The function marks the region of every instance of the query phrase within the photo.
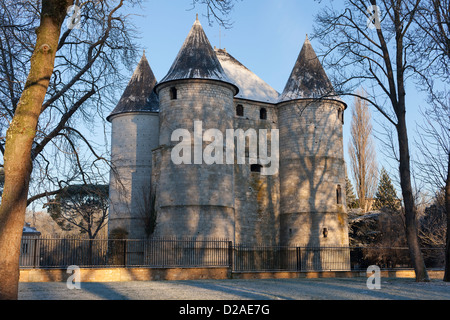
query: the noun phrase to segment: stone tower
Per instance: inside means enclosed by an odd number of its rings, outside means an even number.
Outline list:
[[[291,246],[348,246],[347,218],[344,195],[345,179],[345,164],[343,154],[343,139],[342,135],[343,115],[346,105],[336,97],[333,87],[326,74],[311,45],[307,37],[278,103],[278,115],[280,135],[280,224],[281,244]]]
[[[203,135],[208,133],[208,129],[217,129],[224,133],[233,126],[234,107],[233,98],[238,89],[227,77],[197,18],[167,75],[159,82],[155,89],[160,99],[160,120],[159,149],[154,152],[154,163],[158,168],[154,178],[159,210],[155,236],[173,236],[202,238],[210,237],[234,239],[234,169],[232,164],[205,163],[202,158],[203,151],[207,144],[203,140]],[[182,141],[186,146],[185,152],[190,149],[190,154],[183,154],[186,160],[180,164],[175,164],[172,157],[173,148]],[[186,135],[171,137],[177,129],[185,130]]]
[[[159,146],[159,98],[153,90],[157,82],[144,53],[116,107],[106,119],[112,123],[111,152],[111,161],[113,166],[110,175],[110,208],[108,228],[111,236],[115,235],[120,237],[137,238],[145,237],[143,218],[143,211],[145,204],[144,198],[150,193],[150,188],[152,169],[152,155],[151,150]]]
[[[156,227],[152,235],[158,237],[223,238],[234,242],[248,245],[329,247],[348,246],[347,216],[345,201],[345,164],[343,154],[343,115],[346,105],[335,95],[335,91],[307,38],[281,95],[242,64],[224,49],[213,49],[197,17],[192,27],[166,76],[158,84],[144,55],[119,103],[108,119],[112,124],[112,161],[115,169],[111,172],[110,193],[111,203],[109,227],[111,236],[115,230],[125,231],[129,238],[142,238],[146,235],[140,213],[143,199],[155,197],[157,213]],[[251,146],[245,144],[245,163],[237,162],[227,164],[228,157],[215,151],[228,148],[226,136],[229,129],[246,133],[252,130],[269,133],[267,140],[271,160],[270,164],[260,157],[261,140],[255,139],[259,153],[255,156]],[[344,249],[332,262],[326,256],[302,257],[302,261],[319,258],[322,263],[342,263],[340,269],[348,264],[348,253]],[[277,171],[270,175],[262,174],[276,162]],[[223,133],[223,140],[217,139],[212,130]],[[214,153],[213,162],[207,161],[205,156]],[[269,147],[280,146],[275,152]],[[276,142],[271,138],[280,136]]]
[[[279,231],[279,175],[278,170],[274,170],[273,174],[263,176],[259,171],[264,167],[277,166],[273,163],[263,165],[259,153],[255,165],[250,163],[250,147],[248,142],[245,147],[246,157],[244,165],[236,163],[234,167],[235,189],[234,193],[235,203],[235,234],[234,243],[239,244],[270,245],[279,245],[280,236]],[[275,156],[271,151],[272,134],[273,130],[278,128],[276,104],[280,94],[241,63],[225,49],[216,49],[216,54],[227,75],[238,87],[239,91],[234,100],[235,111],[234,118],[234,129],[248,133],[254,129],[258,134],[258,138],[261,138],[262,130],[266,130],[268,138],[268,155]]]

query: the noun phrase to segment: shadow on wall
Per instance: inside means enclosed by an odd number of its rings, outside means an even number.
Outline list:
[[[111,160],[114,166],[111,171],[111,191],[110,195],[111,203],[109,227],[109,233],[113,232],[115,228],[122,228],[128,230],[128,238],[143,238],[146,232],[142,226],[142,218],[139,213],[144,205],[143,189],[150,189],[150,185],[152,172],[152,150],[158,146],[159,117],[158,113],[148,112],[135,112],[122,114],[113,118],[112,143]]]
[[[221,84],[213,85],[209,82],[201,81],[192,81],[188,83],[177,83],[177,100],[170,99],[170,87],[163,88],[160,92],[161,110],[160,114],[161,130],[159,154],[160,164],[157,198],[159,211],[155,235],[165,237],[189,237],[198,239],[215,238],[234,240],[234,166],[227,164],[207,164],[201,159],[201,164],[195,164],[194,152],[191,152],[191,164],[173,164],[171,157],[172,148],[179,143],[170,141],[173,131],[177,129],[184,129],[190,132],[190,145],[199,144],[195,140],[195,134],[194,121],[202,121],[201,136],[207,129],[216,129],[226,133],[226,129],[233,128],[233,97],[229,86]],[[201,153],[210,142],[201,141]],[[198,92],[202,93],[200,98]]]
[[[142,184],[149,184],[149,177],[158,178],[156,185],[158,214],[155,236],[167,237],[217,238],[233,240],[240,240],[269,243],[280,236],[282,245],[305,246],[346,246],[345,201],[337,191],[339,185],[343,186],[345,181],[342,139],[342,124],[339,118],[337,102],[304,100],[282,104],[279,109],[280,149],[280,177],[263,177],[249,171],[249,167],[221,164],[173,164],[170,153],[177,142],[169,142],[173,130],[182,128],[193,132],[196,119],[203,119],[203,131],[212,128],[223,131],[235,127],[233,121],[235,113],[233,99],[219,94],[202,98],[202,104],[188,86],[196,85],[206,90],[211,90],[211,84],[193,82],[177,87],[177,100],[170,100],[170,88],[162,89],[160,93],[161,108],[160,117],[161,131],[160,146],[152,156],[160,160],[155,169],[159,172],[146,171],[139,168],[133,173],[132,198],[142,200]],[[235,199],[250,209],[249,213],[237,211]],[[280,217],[278,217],[276,198],[273,194],[280,194]],[[136,145],[144,144],[144,136],[137,135]],[[242,184],[236,179],[237,175],[249,178]],[[145,159],[151,161],[152,147],[148,149]],[[216,105],[231,106],[218,112]],[[235,197],[237,188],[243,188],[241,196]],[[133,152],[138,158],[141,154],[137,147]],[[265,218],[266,222],[252,225],[251,221],[260,222]],[[210,143],[203,142],[202,151]],[[252,192],[246,192],[248,187],[253,187]],[[192,146],[194,138],[192,134],[190,141]],[[192,163],[195,157],[191,154]]]
[[[348,246],[345,210],[345,202],[342,198],[342,193],[338,194],[339,186],[344,185],[345,164],[343,159],[342,124],[339,119],[338,110],[335,103],[317,100],[304,100],[281,105],[279,113],[280,129],[280,174],[282,245],[315,247],[322,246]],[[302,259],[321,261],[320,251],[316,251],[313,258],[306,256]]]

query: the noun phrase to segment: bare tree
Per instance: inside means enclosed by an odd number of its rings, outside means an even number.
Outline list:
[[[52,218],[62,229],[66,231],[74,229],[78,229],[80,234],[87,234],[90,240],[95,239],[100,231],[106,226],[108,216],[109,198],[109,185],[72,185],[65,188],[53,198],[50,202],[46,204],[49,213]],[[91,263],[93,256],[94,242],[89,240],[88,244],[87,261]]]
[[[416,161],[420,178],[429,186],[436,195],[443,194],[442,206],[446,213],[446,218],[447,222],[446,229],[445,271],[443,281],[450,282],[450,191],[450,113],[449,104],[437,104],[435,99],[423,114],[423,124],[418,124],[419,134],[416,143],[419,151],[419,155]]]
[[[36,31],[36,38],[33,53],[30,62],[30,69],[26,83],[13,113],[13,117],[6,134],[4,157],[5,181],[0,212],[0,254],[2,258],[0,265],[0,299],[17,299],[17,294],[19,275],[19,269],[18,265],[21,239],[21,228],[23,227],[30,179],[32,168],[32,162],[31,151],[36,134],[39,117],[52,74],[60,35],[61,26],[65,18],[67,9],[71,2],[66,0],[50,0],[42,2],[40,18],[40,24]]]
[[[211,25],[213,21],[217,22],[222,26],[229,29],[232,25],[232,23],[228,17],[231,13],[234,7],[236,0],[191,0],[192,9],[194,9],[197,4],[204,5],[206,8],[206,16],[210,25]]]
[[[450,79],[450,0],[422,0],[417,9],[417,13],[414,18],[420,31],[412,37],[416,63],[414,66],[415,71],[421,76],[421,80],[425,86],[427,90],[432,89],[431,94],[437,89],[433,87],[435,80],[445,81],[447,84]],[[439,98],[435,95],[434,98]]]
[[[377,1],[349,0],[345,2],[346,8],[341,11],[331,8],[327,8],[317,16],[317,23],[314,36],[320,39],[326,50],[325,54],[327,65],[335,70],[335,81],[338,93],[354,95],[354,89],[363,86],[370,89],[370,96],[360,98],[365,100],[379,112],[394,127],[397,134],[399,165],[399,175],[405,211],[405,230],[411,259],[416,275],[416,281],[429,281],[418,238],[418,232],[417,211],[412,188],[410,154],[406,121],[406,82],[412,70],[410,66],[414,61],[410,61],[412,44],[410,37],[417,27],[414,19],[421,0],[383,0]]]
[[[85,168],[102,177],[100,162],[105,162],[105,158],[96,152],[94,147],[76,126],[77,120],[84,119],[88,125],[93,116],[90,111],[94,110],[101,113],[102,99],[114,91],[113,86],[118,75],[118,61],[131,62],[134,50],[131,40],[129,22],[125,22],[125,17],[119,13],[125,1],[91,0],[82,2],[77,0],[12,1],[1,0],[0,26],[1,44],[0,62],[2,85],[0,90],[2,111],[1,130],[7,129],[0,147],[4,162],[5,179],[0,212],[0,299],[17,299],[18,291],[20,243],[26,208],[29,203],[29,185],[34,173],[50,182],[56,189],[45,188],[44,192],[33,196],[31,200],[59,193],[66,185],[75,181],[90,182],[90,176]],[[72,4],[78,5],[82,11],[81,17],[70,15],[67,25],[62,25]],[[58,170],[67,158],[61,154],[70,155],[70,169]],[[218,10],[222,1],[216,0],[204,3],[213,10],[213,5],[219,4]],[[87,150],[91,155],[84,159],[80,156]],[[81,28],[74,28],[80,18]],[[79,110],[86,105],[91,105],[90,109]],[[59,177],[60,172],[64,174],[65,180]],[[80,143],[86,147],[80,152]],[[134,5],[138,0],[126,2]]]
[[[136,50],[132,42],[131,24],[125,21],[125,17],[117,13],[123,3],[108,1],[87,1],[79,4],[79,25],[75,28],[70,25],[70,19],[61,25],[61,35],[55,50],[54,67],[40,111],[31,153],[33,169],[30,179],[33,187],[28,195],[27,204],[44,197],[55,195],[66,186],[73,183],[88,183],[107,182],[102,179],[108,169],[106,151],[98,152],[102,148],[91,141],[83,127],[94,128],[94,120],[104,118],[103,112],[109,109],[115,98],[114,93],[122,82],[123,78],[118,69],[119,64],[129,65],[133,63]],[[23,92],[33,48],[33,44],[36,40],[34,30],[40,19],[40,2],[25,1],[12,4],[11,0],[0,0],[0,7],[5,23],[0,25],[1,38],[0,53],[0,76],[8,81],[0,82],[0,109],[2,117],[0,117],[0,151],[3,156],[5,152],[5,131],[15,115],[18,99]],[[69,11],[68,15],[75,14]]]
[[[371,115],[367,101],[363,100],[359,97],[355,97],[352,111],[351,134],[351,140],[349,146],[350,163],[351,169],[356,186],[356,190],[359,200],[359,207],[365,212],[369,211],[377,186],[378,174],[375,148],[372,137],[372,126]],[[361,90],[357,95],[366,96]]]
[[[416,140],[416,144],[419,152],[419,156],[415,162],[418,168],[418,175],[429,187],[431,192],[438,193],[445,191],[446,185],[448,181],[448,166],[450,154],[450,108],[450,100],[445,104],[430,104],[425,111],[421,111],[422,123],[418,123],[418,130],[419,134]]]
[[[5,259],[0,265],[0,298],[16,298],[17,292],[19,246],[26,206],[34,200],[59,193],[66,185],[77,179],[87,183],[95,176],[101,177],[99,161],[106,163],[106,158],[96,152],[94,146],[82,132],[78,123],[83,121],[88,124],[100,110],[112,86],[121,76],[117,71],[118,57],[124,56],[123,63],[130,59],[131,46],[129,31],[123,17],[116,12],[123,6],[123,1],[88,1],[84,2],[61,0],[15,2],[7,0],[1,0],[0,5],[2,21],[0,28],[1,41],[0,64],[1,77],[5,79],[0,85],[1,105],[0,127],[2,131],[0,150],[3,156],[5,175],[4,189],[0,211],[0,251]],[[75,2],[84,13],[76,18],[83,27],[74,28],[73,20],[67,20],[68,24],[63,24],[69,9]],[[29,196],[30,181],[38,192]]]
[[[415,18],[420,29],[413,43],[416,63],[414,70],[419,77],[419,82],[428,95],[429,104],[422,113],[424,121],[419,126],[419,139],[417,143],[421,156],[418,161],[420,172],[426,173],[420,176],[425,182],[434,187],[437,192],[444,191],[445,207],[447,222],[445,265],[444,281],[450,281],[450,131],[450,92],[448,86],[450,82],[450,4],[449,0],[423,0]]]
[[[139,203],[137,208],[139,216],[143,224],[145,233],[148,238],[153,235],[156,227],[157,219],[157,213],[156,194],[149,189],[151,188],[142,187],[142,197]]]
[[[445,221],[446,219],[444,194],[443,189],[441,192],[437,193],[435,197],[433,202],[426,208],[420,224],[420,239],[422,243],[426,246],[431,247],[441,247],[445,246],[446,230],[446,226]]]

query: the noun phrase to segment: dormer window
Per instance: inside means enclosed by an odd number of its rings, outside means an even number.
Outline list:
[[[177,89],[175,87],[171,87],[170,90],[170,99],[172,100],[176,100],[177,98]]]
[[[244,115],[244,109],[242,105],[240,104],[239,103],[236,107],[236,116],[238,116],[243,117]]]
[[[265,108],[261,108],[260,111],[260,119],[263,120],[267,120],[267,110]]]

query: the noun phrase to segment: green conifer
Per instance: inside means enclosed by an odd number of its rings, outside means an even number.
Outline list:
[[[347,176],[346,178],[346,182],[345,187],[346,197],[347,207],[351,209],[352,208],[357,208],[358,206],[358,205],[354,191],[353,186],[349,178]]]
[[[400,200],[398,199],[396,191],[388,174],[386,170],[383,167],[381,170],[379,183],[375,199],[374,208],[379,209],[386,208],[391,210],[396,211],[400,210]]]

